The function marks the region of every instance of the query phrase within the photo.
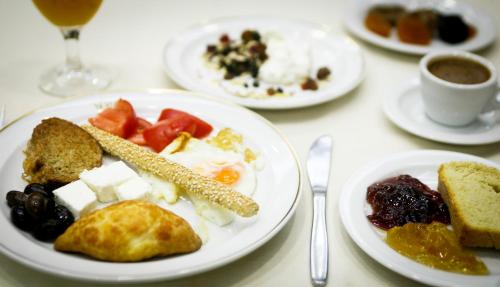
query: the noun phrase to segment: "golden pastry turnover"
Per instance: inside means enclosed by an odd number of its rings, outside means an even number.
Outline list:
[[[153,257],[192,252],[198,250],[202,244],[201,240],[191,227],[187,221],[171,212],[160,207],[155,204],[144,201],[132,200],[117,203],[91,213],[81,218],[72,225],[60,236],[55,240],[54,249],[61,251],[82,253],[97,259],[108,261],[121,262],[139,261]]]

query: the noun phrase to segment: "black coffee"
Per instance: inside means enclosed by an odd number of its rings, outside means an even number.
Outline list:
[[[477,62],[459,57],[449,57],[437,59],[428,64],[428,69],[432,74],[441,79],[449,82],[461,84],[477,84],[485,82],[492,76],[488,68]]]

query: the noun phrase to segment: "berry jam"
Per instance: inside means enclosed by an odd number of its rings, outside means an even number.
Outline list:
[[[432,190],[417,179],[407,175],[400,175],[400,176],[389,178],[371,185],[367,188],[367,201],[372,206],[373,214],[367,216],[372,223],[379,228],[386,230],[396,226],[402,226],[408,222],[421,223],[430,223],[433,221],[438,221],[445,224],[450,224],[450,217],[448,209],[441,196],[438,192]]]

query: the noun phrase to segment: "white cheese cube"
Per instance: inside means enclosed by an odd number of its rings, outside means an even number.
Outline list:
[[[115,201],[117,198],[115,193],[118,186],[128,180],[138,176],[136,172],[130,168],[122,161],[118,161],[111,164],[92,169],[88,171],[86,170],[80,174],[80,179],[86,183],[96,194],[99,201],[102,202],[108,202]]]
[[[53,192],[55,196],[55,201],[59,204],[64,206],[69,209],[75,218],[77,218],[85,214],[94,209],[97,203],[97,199],[95,194],[85,183],[78,179],[77,181],[70,183],[55,190]]]
[[[117,197],[120,201],[127,200],[148,200],[151,193],[152,189],[151,185],[140,177],[135,177],[123,183],[117,187],[116,192]]]

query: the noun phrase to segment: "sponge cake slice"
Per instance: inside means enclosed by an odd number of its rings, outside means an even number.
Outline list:
[[[500,172],[498,169],[481,164],[472,162],[449,162],[441,165],[439,169],[439,182],[438,189],[449,208],[451,217],[451,222],[454,230],[462,245],[473,247],[493,247],[500,250]]]

